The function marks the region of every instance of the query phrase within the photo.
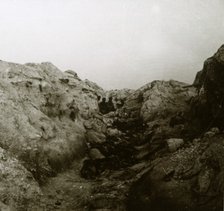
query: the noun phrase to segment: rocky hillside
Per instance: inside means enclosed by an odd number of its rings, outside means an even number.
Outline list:
[[[87,81],[81,81],[73,71],[67,71],[63,73],[50,63],[20,65],[1,61],[0,64],[0,82],[1,102],[0,135],[1,139],[0,143],[0,147],[5,150],[15,158],[20,161],[20,165],[24,165],[24,177],[30,172],[31,181],[27,185],[36,184],[35,188],[39,188],[37,182],[40,184],[44,183],[47,178],[56,174],[66,168],[76,159],[82,159],[85,155],[87,147],[86,138],[86,131],[84,122],[89,122],[94,115],[98,110],[97,94],[104,93],[102,89]],[[5,193],[4,189],[2,194],[7,194],[2,202],[14,207],[14,201],[11,196],[14,192]],[[26,200],[26,194],[21,195],[18,191],[18,197]],[[7,159],[2,163],[8,166]],[[8,178],[10,182],[10,174],[9,173]],[[9,166],[11,161],[9,159]],[[10,168],[14,168],[15,165]]]
[[[0,61],[0,107],[2,111],[0,121],[0,206],[2,210],[162,210],[222,210],[223,188],[223,172],[224,162],[223,149],[224,144],[223,125],[224,112],[223,107],[224,85],[224,46],[222,46],[215,55],[206,61],[202,70],[197,74],[194,84],[190,85],[172,80],[168,81],[154,81],[136,90],[129,89],[105,91],[95,83],[87,80],[81,80],[74,71],[70,70],[63,72],[50,63],[35,64],[31,63],[23,65]]]
[[[132,185],[128,202],[128,210],[195,210],[215,210],[219,211],[223,210],[223,188],[224,148],[223,119],[224,115],[223,104],[224,88],[223,90],[224,70],[224,46],[222,46],[214,56],[205,61],[203,69],[197,75],[193,85],[196,89],[197,93],[189,102],[190,106],[190,110],[184,112],[187,119],[183,126],[184,132],[181,136],[185,143],[183,147],[177,151],[169,154],[164,153],[162,156],[157,156],[152,160],[151,169]]]

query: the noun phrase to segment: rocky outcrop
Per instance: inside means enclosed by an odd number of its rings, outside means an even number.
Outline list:
[[[20,65],[0,61],[0,85],[1,101],[0,105],[2,112],[0,123],[1,128],[0,133],[1,140],[0,146],[15,155],[34,175],[36,179],[41,181],[45,175],[51,175],[55,172],[65,168],[76,158],[80,158],[84,157],[86,148],[86,130],[83,124],[85,120],[91,118],[92,114],[98,111],[97,90],[93,89],[88,83],[82,81],[69,72],[63,73],[53,65],[49,63]]]
[[[75,71],[69,70],[62,72],[51,63],[34,64],[30,63],[23,65],[0,61],[0,108],[2,112],[0,120],[0,167],[2,180],[0,192],[0,209],[29,210],[104,210],[218,210],[222,210],[223,186],[223,171],[224,167],[223,156],[223,119],[224,73],[224,47],[222,46],[215,55],[206,61],[202,70],[197,75],[193,85],[190,85],[172,80],[168,81],[153,81],[136,90],[129,89],[105,91],[95,83],[88,80],[82,81]]]
[[[224,46],[221,46],[215,54],[211,57],[205,61],[203,69],[198,73],[194,83],[197,87],[199,91],[199,95],[195,102],[195,106],[197,111],[195,111],[198,118],[207,123],[207,125],[201,124],[204,128],[217,126],[223,128],[223,122],[224,114],[223,110],[224,88],[224,61],[223,57],[224,53]]]
[[[174,123],[179,122],[183,125],[183,132],[179,137],[184,139],[184,146],[181,139],[181,149],[167,153],[163,152],[151,159],[150,170],[132,185],[128,202],[128,210],[183,210],[214,210],[221,211],[223,208],[223,142],[224,138],[223,131],[223,96],[224,91],[223,87],[224,77],[223,73],[224,69],[223,63],[224,47],[222,46],[215,55],[207,60],[204,65],[203,70],[198,73],[193,85],[197,90],[197,94],[188,101],[190,105],[189,109],[183,109],[184,114],[179,117],[171,118],[170,126],[172,127]],[[163,127],[160,120],[158,128]],[[168,139],[168,146],[170,141],[174,139]],[[169,115],[165,115],[166,119]],[[158,149],[155,151],[158,153]]]

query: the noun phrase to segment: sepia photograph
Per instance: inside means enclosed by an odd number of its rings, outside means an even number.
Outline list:
[[[0,0],[0,211],[224,211],[224,0]]]

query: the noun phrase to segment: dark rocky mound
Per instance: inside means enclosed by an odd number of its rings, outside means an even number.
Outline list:
[[[194,83],[198,84],[199,96],[200,99],[197,100],[199,104],[197,109],[201,109],[203,110],[201,115],[207,116],[207,121],[204,122],[209,123],[208,127],[216,126],[223,130],[224,126],[223,120],[224,116],[224,112],[223,108],[224,104],[224,46],[221,46],[215,54],[214,56],[206,60],[204,64],[203,70],[198,73],[198,77],[196,79]],[[200,118],[203,119],[203,117]]]

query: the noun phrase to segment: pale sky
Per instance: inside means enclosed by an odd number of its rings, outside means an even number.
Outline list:
[[[50,61],[62,70],[71,69],[77,72],[82,79],[88,78],[106,89],[127,88],[137,88],[155,79],[175,79],[191,83],[195,75],[202,67],[204,60],[214,54],[217,49],[224,43],[224,0],[218,0],[0,0],[0,59],[2,60],[20,63]]]

